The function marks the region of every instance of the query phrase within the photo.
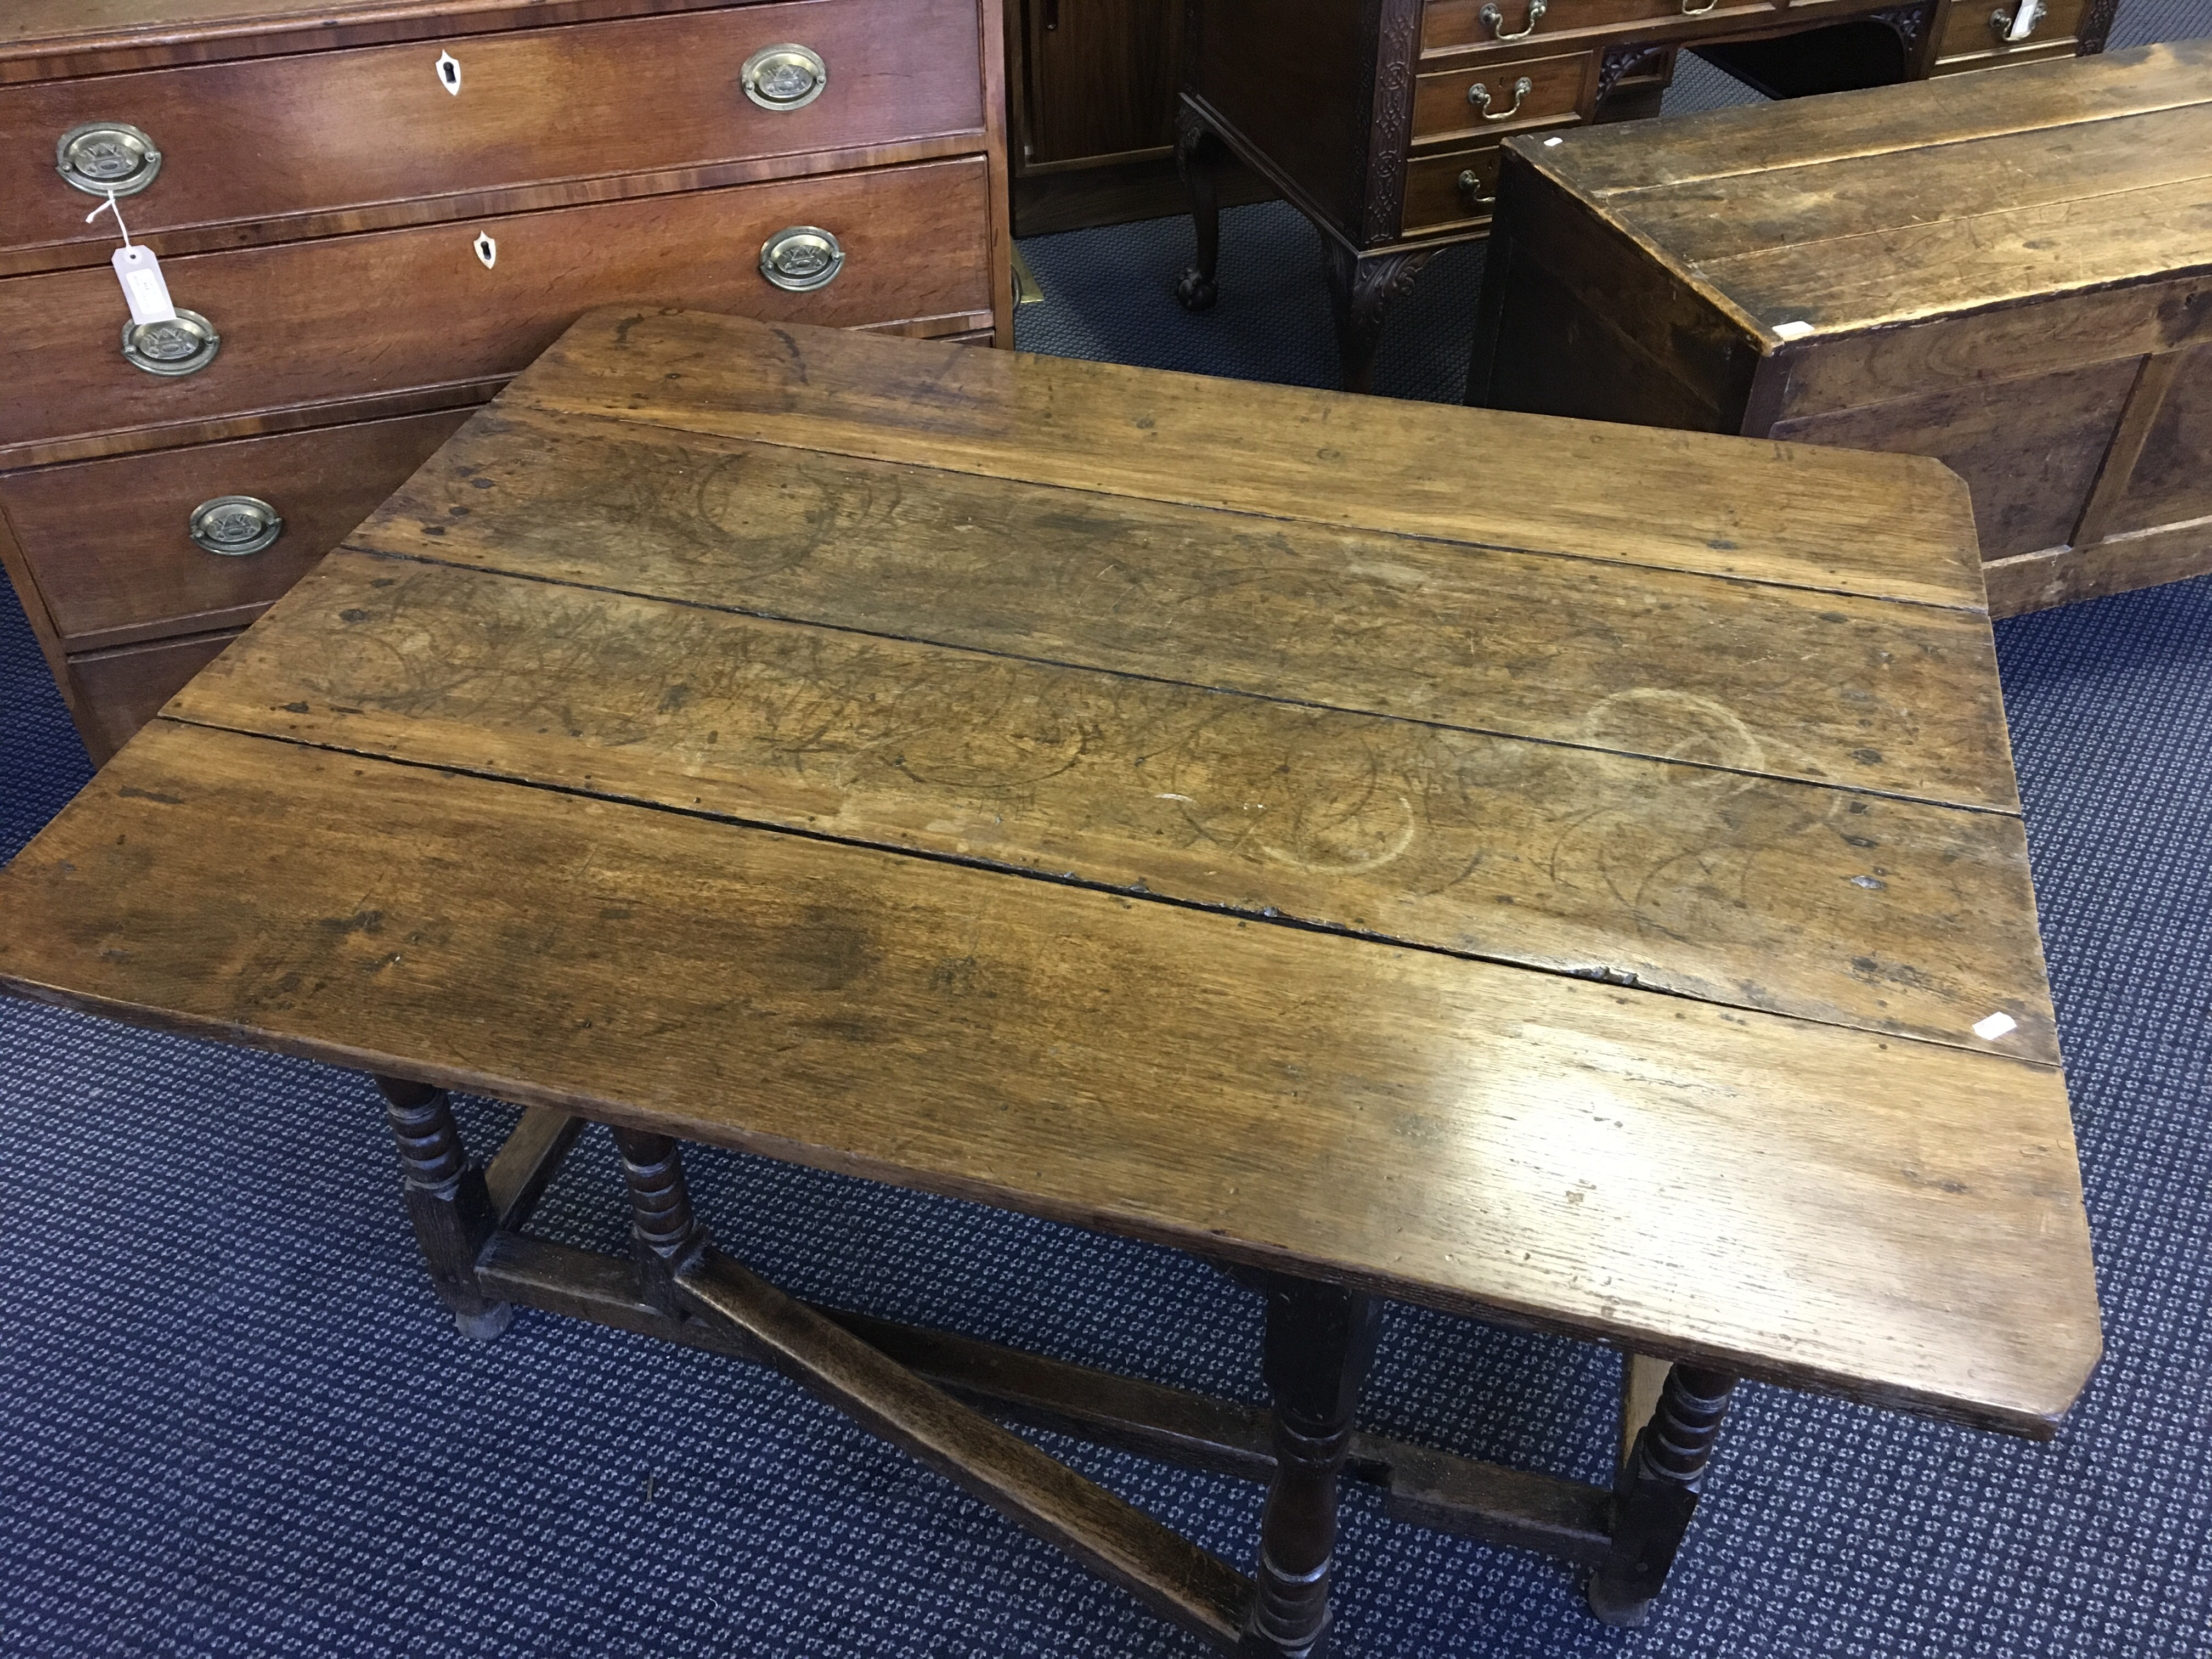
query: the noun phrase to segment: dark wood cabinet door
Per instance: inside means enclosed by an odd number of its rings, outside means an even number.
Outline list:
[[[1024,0],[1022,19],[1024,44],[1024,171],[1090,165],[1165,152],[1174,143],[1174,113],[1180,81],[1181,0]]]

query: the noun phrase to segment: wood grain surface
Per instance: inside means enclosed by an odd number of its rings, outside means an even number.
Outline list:
[[[1707,1000],[2057,1061],[2020,820],[1552,743],[1520,742],[1433,724],[814,626],[340,553],[252,640],[193,684],[169,712],[181,719],[995,865],[1559,971],[1615,977]],[[1970,1028],[2001,1011],[2020,1025],[1992,1045]],[[1683,713],[1656,686],[1649,714]]]
[[[1805,166],[1854,156],[1886,155],[2057,125],[2093,122],[2203,103],[2209,97],[2205,73],[2212,64],[2212,40],[2197,39],[2053,64],[2016,67],[1998,76],[1975,75],[1947,80],[1936,97],[1908,84],[1705,112],[1669,130],[1663,154],[1655,154],[1648,130],[1599,127],[1577,133],[1567,143],[1545,153],[1546,162],[1581,196],[1613,199],[1749,172]]]
[[[2086,1378],[2100,1345],[2076,1165],[2059,1073],[2020,1061],[907,857],[160,720],[0,876],[0,981],[17,992],[169,1029],[432,1081],[1346,1280],[1451,1310],[1518,1321],[2029,1434],[2047,1434]]]
[[[994,477],[1468,544],[1498,545],[1979,611],[1984,602],[1966,495],[1954,476],[1929,461],[1579,422],[1546,422],[1486,410],[1443,410],[1282,386],[1241,385],[1231,399],[1207,378],[1061,359],[1048,375],[1002,353],[907,346],[693,313],[606,308],[546,352],[510,392],[509,403]],[[724,373],[733,352],[743,355],[743,375]]]
[[[508,399],[466,428],[349,540],[355,547],[1157,678],[1188,678],[1201,650],[1207,684],[1259,695],[2006,811],[2017,807],[1989,626],[1978,614],[1588,560],[1212,512],[1116,493],[1054,488],[541,411]]]
[[[1743,578],[1738,544],[1696,568],[1663,513],[1638,534],[1620,501],[1668,501],[1681,452],[1623,434],[1603,472],[1559,478],[1499,536],[1431,533],[1450,489],[1431,458],[1509,428],[1455,411],[1000,356],[759,323],[623,311],[586,319],[154,724],[0,878],[0,985],[75,1007],[989,1202],[1631,1350],[2031,1434],[2048,1434],[2095,1362],[2100,1337],[2080,1187],[1979,592],[1943,603]],[[1699,443],[1755,502],[1802,492],[1762,530],[1764,562],[1847,525],[1869,539],[1929,465],[1711,438]],[[1839,560],[1869,586],[1962,510],[1954,485],[1928,495],[1926,519]],[[1399,469],[1332,495],[1290,464],[1319,434]],[[1512,434],[1574,443],[1596,430],[1523,418]],[[1967,1028],[2002,1008],[2017,1024],[1985,1039]]]

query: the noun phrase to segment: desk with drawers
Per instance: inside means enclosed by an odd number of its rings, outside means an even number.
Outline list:
[[[288,0],[113,0],[92,23],[73,0],[16,0],[0,21],[0,325],[9,342],[9,388],[0,405],[0,554],[94,758],[101,761],[582,312],[606,301],[673,304],[933,337],[1012,343],[998,0],[825,0],[731,6],[704,0],[429,0],[305,5]],[[179,321],[133,328],[108,258],[119,243],[108,214],[86,222],[112,186],[133,236],[159,254]]]
[[[1177,289],[1185,307],[1201,311],[1214,302],[1218,217],[1214,173],[1224,146],[1266,178],[1317,228],[1332,294],[1345,390],[1369,391],[1383,314],[1440,248],[1487,234],[1504,137],[1654,113],[1680,48],[1731,42],[1744,60],[1729,65],[1778,93],[1836,89],[2101,52],[2118,0],[1188,0],[1183,40],[1186,79],[1177,147],[1194,201],[1199,258]],[[1796,52],[1757,48],[1816,31]]]

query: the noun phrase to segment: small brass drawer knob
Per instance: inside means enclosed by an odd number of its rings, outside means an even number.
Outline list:
[[[149,135],[135,126],[119,122],[98,122],[78,125],[64,133],[57,143],[56,167],[62,178],[75,189],[104,198],[111,191],[118,198],[135,194],[152,185],[161,168],[163,156]]]
[[[826,89],[827,72],[823,59],[810,49],[794,43],[764,47],[747,59],[741,69],[740,82],[746,96],[759,107],[777,112],[795,110],[812,102]]]
[[[242,556],[260,552],[274,544],[283,532],[284,521],[268,501],[247,495],[221,495],[201,503],[191,514],[186,532],[192,542],[209,553],[229,556]]]
[[[763,246],[759,264],[762,274],[773,285],[789,291],[804,292],[822,289],[830,283],[840,271],[845,254],[834,234],[812,226],[794,226],[777,233]]]
[[[195,374],[214,361],[220,349],[222,338],[208,319],[195,312],[179,308],[174,320],[142,324],[126,321],[122,331],[122,353],[131,364],[147,373],[165,376],[182,376]]]

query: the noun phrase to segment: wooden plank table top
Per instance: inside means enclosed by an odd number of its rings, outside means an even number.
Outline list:
[[[0,986],[61,1005],[993,1203],[1426,1304],[2027,1435],[2049,1435],[2099,1356],[2099,1318],[2074,1145],[1966,491],[1928,460],[1389,402],[684,313],[591,314],[149,726],[0,877]]]

